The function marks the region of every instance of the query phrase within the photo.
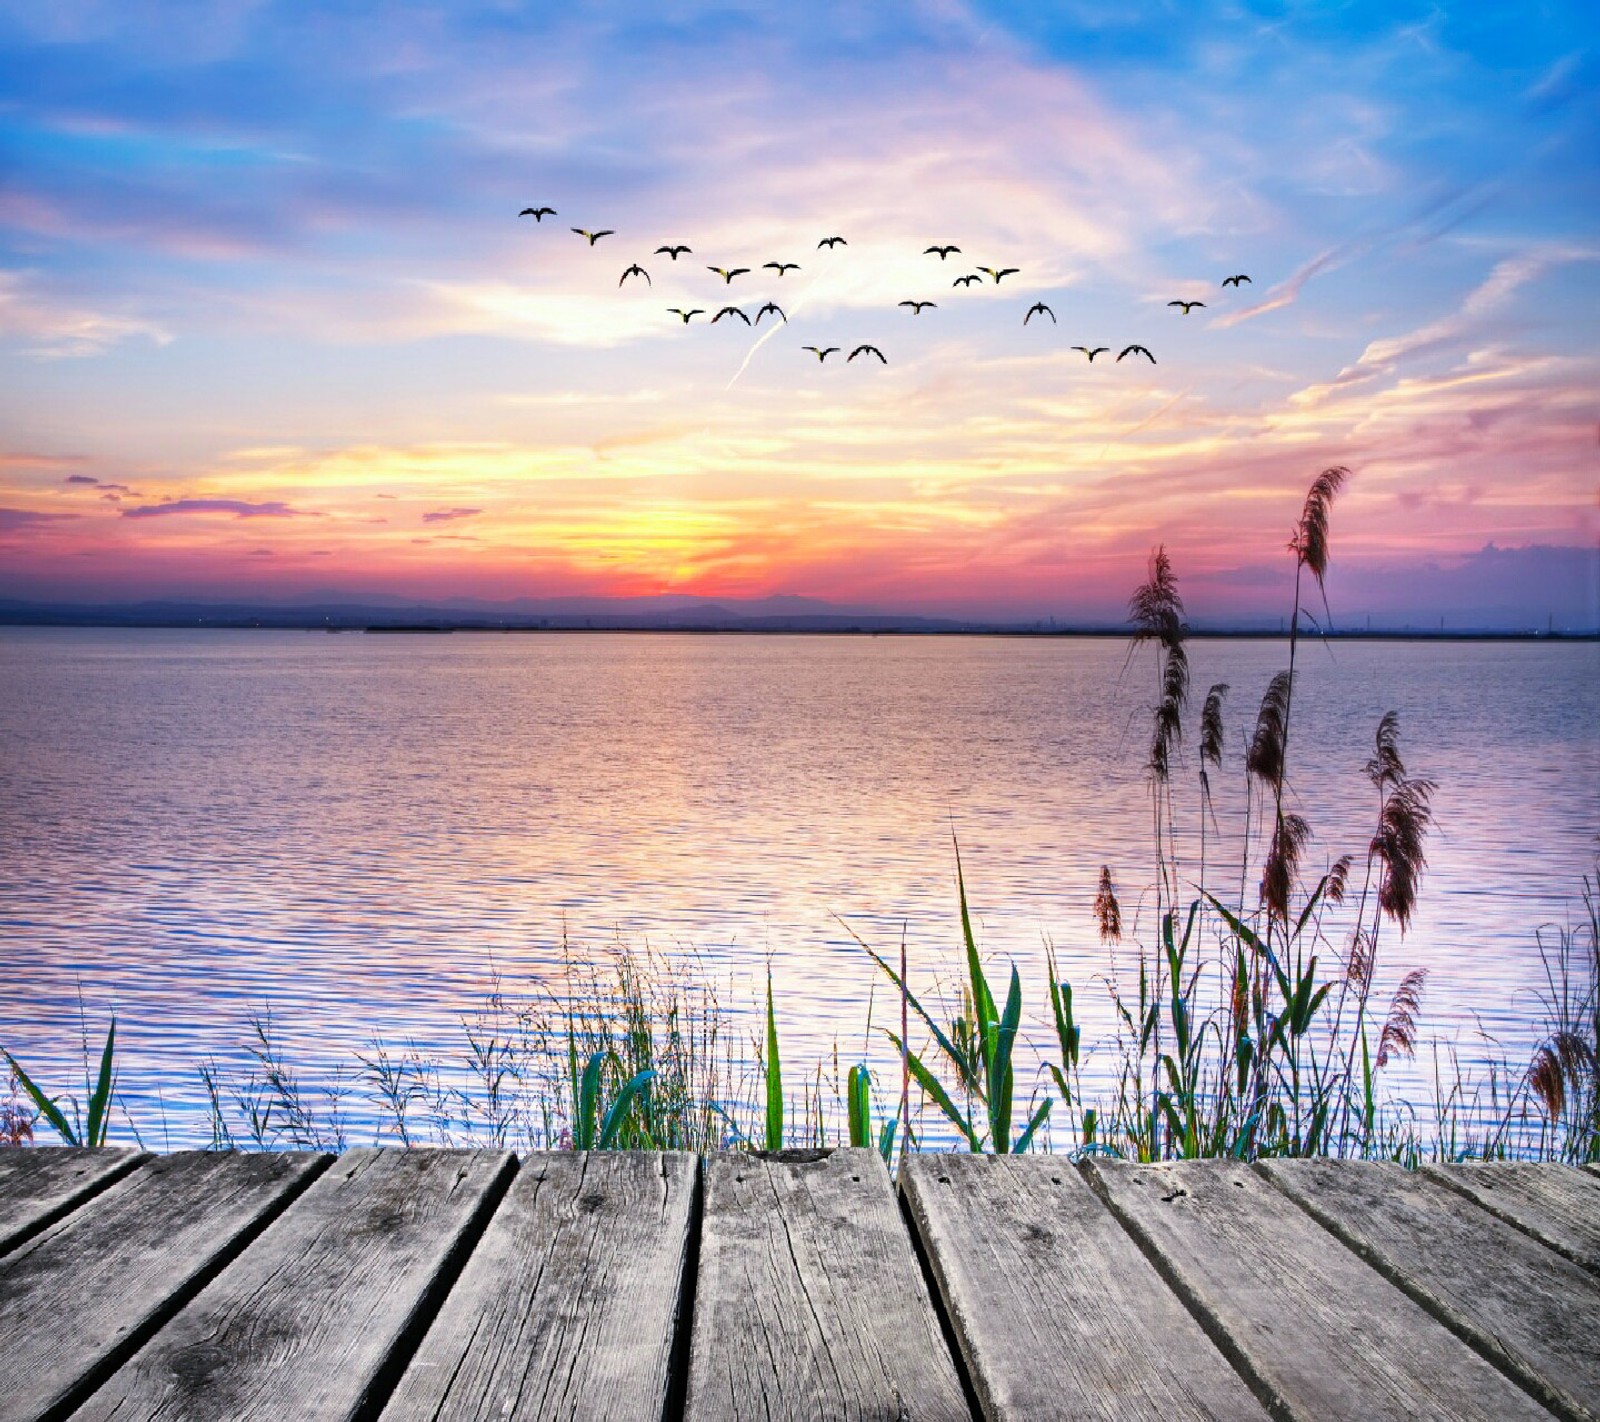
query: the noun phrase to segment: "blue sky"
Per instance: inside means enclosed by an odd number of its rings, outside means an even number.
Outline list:
[[[1600,25],[1590,7],[969,5],[623,6],[0,4],[0,596],[283,595],[309,587],[509,597],[585,592],[796,593],[910,609],[1071,616],[1118,607],[1155,542],[1167,542],[1198,610],[1260,611],[1305,485],[1331,462],[1355,471],[1335,518],[1335,589],[1351,614],[1434,604],[1453,614],[1486,582],[1485,617],[1596,622],[1597,365],[1592,323],[1600,289]],[[729,300],[786,307],[778,335],[666,314]],[[960,244],[962,261],[1020,268],[1003,286],[952,289],[957,268],[922,253],[934,241]],[[868,342],[889,352],[887,367],[819,365],[800,346]],[[1071,346],[1147,344],[1158,360],[1087,363]],[[706,263],[755,269],[724,291]],[[689,241],[695,262],[652,255],[666,241]],[[559,217],[537,225],[515,213],[547,201]],[[774,256],[802,265],[780,279],[760,273]],[[568,227],[617,229],[592,248]],[[638,258],[654,284],[616,280]],[[1037,299],[1058,319],[1020,322]],[[900,299],[938,302],[914,318]]]

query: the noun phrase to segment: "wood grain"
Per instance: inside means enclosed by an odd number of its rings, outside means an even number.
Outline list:
[[[125,1174],[148,1157],[136,1150],[49,1147],[0,1150],[0,1253],[6,1253]]]
[[[1058,1416],[1093,1419],[1267,1419],[1266,1411],[1076,1169],[1059,1157],[910,1156],[902,1169],[901,1187],[937,1281],[984,1415],[990,1422]]]
[[[595,1422],[659,1422],[664,1412],[695,1199],[698,1160],[686,1153],[568,1152],[528,1157],[388,1404],[383,1416],[392,1422],[440,1419],[591,1419]]]
[[[1547,1411],[1247,1165],[1223,1161],[1141,1166],[1096,1160],[1085,1168],[1130,1231],[1264,1400],[1277,1414],[1313,1422],[1404,1422],[1424,1418],[1445,1422],[1548,1417]]]
[[[1495,1162],[1425,1167],[1422,1173],[1467,1196],[1484,1208],[1594,1273],[1600,1275],[1600,1180],[1583,1171],[1557,1165],[1514,1162]]]
[[[919,1422],[965,1422],[971,1414],[881,1158],[871,1150],[844,1149],[774,1158],[723,1154],[705,1158],[703,1219],[693,1325],[686,1416],[699,1422],[749,1418],[770,1422],[814,1422],[818,1419],[915,1419]]]
[[[0,1260],[0,1403],[8,1420],[61,1415],[140,1344],[327,1161],[311,1155],[231,1155],[191,1152],[151,1159]]]
[[[94,1395],[77,1416],[83,1419],[226,1419],[351,1418],[372,1405],[392,1380],[392,1358],[420,1333],[442,1288],[515,1167],[511,1155],[492,1151],[385,1151],[358,1149],[341,1156],[246,1250]]]
[[[1469,1203],[1439,1181],[1386,1162],[1263,1162],[1261,1171],[1327,1228],[1559,1415],[1593,1422],[1600,1410],[1600,1282],[1521,1231]]]

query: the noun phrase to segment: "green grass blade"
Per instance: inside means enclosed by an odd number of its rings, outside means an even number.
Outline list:
[[[987,1051],[987,1045],[991,1040],[990,1031],[997,1019],[995,1004],[980,962],[971,923],[958,844],[955,848],[961,924],[977,1027],[976,1036],[982,1050]],[[989,1064],[986,1055],[983,1065],[986,1070]]]
[[[80,1143],[75,1132],[55,1103],[34,1083],[14,1057],[8,1051],[3,1053],[12,1071],[38,1110],[67,1145],[77,1147]]]
[[[770,966],[767,976],[765,1088],[765,1150],[779,1152],[783,1147],[784,1105],[778,1035],[775,1014]]]
[[[871,1080],[866,1064],[859,1064],[850,1068],[847,1079],[847,1101],[849,1142],[852,1147],[865,1148],[871,1146],[870,1105]]]
[[[1046,1097],[1016,1142],[1014,1153],[1019,1154],[1025,1153],[1029,1148],[1038,1129],[1049,1116],[1053,1103],[1052,1098]]]
[[[963,1066],[965,1059],[949,1036],[930,1015],[914,994],[910,993],[899,974],[863,940],[845,925],[860,947],[873,959],[889,978],[898,993],[903,994],[906,1002],[919,1016],[934,1038],[941,1051],[957,1068],[963,1078],[963,1084],[976,1089],[977,1083],[969,1080]]]
[[[1010,1133],[1014,1080],[1012,1061],[1013,1048],[1020,1022],[1022,1004],[1019,973],[1013,964],[1004,1014],[993,1029],[993,1046],[989,1056],[989,1087],[987,1098],[990,1120],[990,1132],[994,1150],[998,1154],[1010,1153]]]
[[[96,1084],[88,1104],[85,1135],[87,1143],[92,1146],[104,1146],[109,1128],[109,1107],[113,1078],[113,1065],[116,1022],[113,1014],[102,1054]]]
[[[890,1117],[884,1124],[879,1134],[878,1145],[879,1152],[886,1164],[892,1167],[898,1123],[898,1118]]]
[[[905,1058],[912,1076],[924,1091],[963,1135],[973,1153],[980,1152],[982,1148],[980,1140],[970,1122],[954,1103],[943,1086],[914,1053],[906,1052]],[[888,1036],[898,1049],[902,1048],[899,1041],[891,1032]]]
[[[593,1150],[596,1143],[600,1081],[605,1053],[597,1052],[590,1057],[583,1070],[578,1091],[578,1111],[573,1130],[573,1148],[577,1150]]]
[[[655,1079],[657,1074],[653,1069],[639,1072],[624,1085],[606,1113],[600,1128],[597,1149],[612,1150],[617,1136],[626,1120],[627,1111],[635,1098]]]

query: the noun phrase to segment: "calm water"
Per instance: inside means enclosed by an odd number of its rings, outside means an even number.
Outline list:
[[[1110,1030],[1090,905],[1100,864],[1111,864],[1129,914],[1152,875],[1142,741],[1154,670],[1112,641],[309,634],[18,629],[0,635],[0,1041],[49,1083],[67,1082],[76,1055],[79,989],[94,1023],[119,1012],[123,1088],[154,1145],[204,1137],[196,1062],[237,1046],[250,1008],[270,1004],[298,1064],[320,1071],[377,1033],[447,1051],[495,969],[511,987],[557,964],[562,936],[595,953],[616,939],[702,953],[731,984],[730,1001],[757,1004],[769,960],[783,1012],[786,1065],[860,1052],[874,970],[838,920],[888,950],[906,933],[916,982],[958,965],[951,831],[959,837],[983,948],[1020,964],[1033,1008],[1042,1008],[1043,943],[1051,941],[1086,1002],[1090,1039]],[[1418,918],[1407,938],[1387,937],[1379,977],[1430,966],[1424,1029],[1481,1055],[1480,1028],[1524,1060],[1540,969],[1533,928],[1574,915],[1600,827],[1600,650],[1594,645],[1365,644],[1304,651],[1290,770],[1317,867],[1370,838],[1374,798],[1361,773],[1379,715],[1397,709],[1408,768],[1438,779],[1436,834]],[[1225,680],[1231,767],[1216,795],[1225,857],[1237,864],[1242,745],[1283,644],[1205,641],[1191,645],[1196,694]],[[1182,825],[1195,830],[1192,745],[1182,773]],[[1028,1028],[1043,1045],[1048,1025],[1038,1010]]]

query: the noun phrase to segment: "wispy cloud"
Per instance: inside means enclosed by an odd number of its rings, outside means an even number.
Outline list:
[[[439,510],[427,512],[422,515],[422,522],[430,524],[448,522],[476,516],[484,511],[480,508],[457,507],[444,510]]]
[[[121,517],[128,519],[145,519],[159,517],[190,515],[227,514],[239,519],[254,518],[286,518],[310,516],[304,511],[293,509],[283,502],[275,501],[255,503],[229,499],[179,499],[165,503],[140,506],[121,510]]]

